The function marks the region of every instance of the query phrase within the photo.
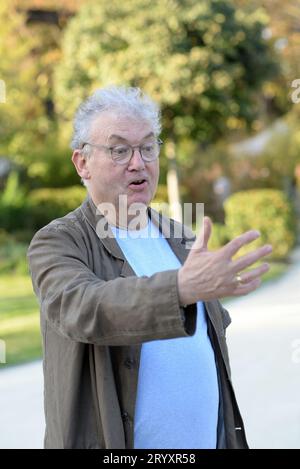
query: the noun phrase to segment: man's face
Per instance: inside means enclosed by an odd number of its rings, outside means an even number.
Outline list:
[[[104,202],[112,203],[117,209],[119,201],[119,195],[127,195],[127,207],[134,203],[140,203],[148,206],[156,191],[159,174],[159,160],[148,162],[144,162],[137,148],[129,163],[120,165],[114,162],[111,158],[110,151],[100,150],[92,147],[92,154],[86,163],[90,173],[89,186],[89,192],[93,200],[97,205]],[[113,112],[104,112],[93,121],[89,142],[95,144],[109,146],[109,147],[122,144],[128,144],[133,146],[156,140],[150,124],[145,121],[138,120],[137,118],[121,116]],[[144,183],[140,185],[135,185],[131,182],[144,179]]]

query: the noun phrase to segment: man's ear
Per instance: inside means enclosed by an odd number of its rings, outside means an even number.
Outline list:
[[[72,158],[71,158],[74,165],[79,176],[84,179],[90,179],[90,172],[88,168],[87,161],[88,161],[87,157],[79,150],[77,149],[73,151]]]

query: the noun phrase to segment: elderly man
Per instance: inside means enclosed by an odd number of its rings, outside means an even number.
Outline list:
[[[202,231],[188,250],[189,233],[179,223],[158,215],[149,205],[156,191],[159,175],[160,131],[159,110],[152,100],[135,88],[109,87],[97,91],[81,105],[75,117],[72,160],[79,175],[87,188],[88,194],[82,205],[62,218],[54,220],[36,233],[29,247],[28,255],[34,290],[40,302],[44,357],[45,403],[46,427],[45,448],[247,448],[243,424],[232,387],[225,335],[231,317],[217,299],[231,295],[244,295],[256,289],[263,273],[269,269],[266,263],[246,271],[248,267],[271,252],[271,246],[266,245],[232,261],[239,249],[260,236],[257,231],[249,231],[234,239],[218,251],[210,252],[207,248],[212,222],[205,216]],[[134,219],[132,206],[145,207],[138,226],[129,226]]]

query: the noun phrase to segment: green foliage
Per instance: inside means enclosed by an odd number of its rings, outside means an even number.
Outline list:
[[[43,186],[64,186],[76,183],[71,164],[66,165],[62,153],[66,154],[66,142],[58,142],[55,109],[52,93],[52,76],[54,64],[58,62],[60,56],[59,43],[62,32],[61,27],[52,23],[28,22],[28,9],[25,5],[20,6],[22,2],[11,2],[5,1],[0,3],[0,79],[4,81],[6,86],[6,103],[0,103],[0,153],[19,165],[28,169],[29,177],[25,184],[30,187]]]
[[[26,229],[30,229],[30,221],[27,217],[28,215],[26,207],[26,203],[24,199],[24,205],[20,206],[12,205],[0,205],[0,224],[1,228],[10,232],[12,231],[19,230],[24,228]]]
[[[195,137],[202,142],[214,141],[231,129],[242,128],[251,124],[258,109],[257,94],[264,81],[276,75],[276,67],[267,43],[262,36],[262,31],[268,20],[262,8],[250,11],[234,7],[234,1],[212,0],[197,2],[190,0],[133,0],[125,2],[98,0],[86,3],[68,24],[62,45],[63,58],[57,68],[55,78],[57,110],[62,118],[70,120],[80,102],[97,87],[113,83],[140,86],[162,105],[163,126],[167,135],[178,140],[183,136]]]
[[[272,244],[273,248],[272,259],[279,259],[285,258],[295,243],[295,232],[296,230],[294,212],[292,207],[284,193],[278,190],[267,189],[252,190],[239,192],[232,195],[225,201],[226,224],[228,235],[230,239],[237,236],[250,229],[256,229],[260,231],[261,235],[259,239],[239,251],[240,256],[256,246],[260,246],[266,243]]]
[[[17,207],[22,206],[25,194],[24,190],[20,187],[19,182],[19,176],[16,171],[12,171],[10,174],[6,183],[5,189],[0,199],[0,206],[15,206]]]
[[[2,229],[10,231],[11,230],[22,228],[26,225],[26,203],[25,192],[21,186],[20,188],[18,172],[12,171],[9,176],[4,190],[0,197],[0,225]]]
[[[16,176],[12,173],[9,179],[5,190],[0,202],[0,224],[1,228],[10,232],[19,232],[19,239],[26,241],[32,232],[41,228],[55,218],[62,217],[79,206],[83,201],[87,194],[86,188],[79,186],[73,186],[65,188],[52,188],[36,189],[30,192],[27,197],[23,194],[22,190],[17,187]],[[13,192],[15,189],[15,198]]]
[[[37,38],[30,33],[26,26],[26,21],[25,14],[15,7],[14,2],[0,2],[0,55],[1,59],[0,68],[0,78],[5,81],[6,87],[6,102],[0,105],[0,127],[2,132],[1,144],[0,148],[5,149],[7,153],[14,155],[17,161],[18,154],[28,148],[38,132],[38,127],[39,119],[43,119],[43,107],[41,102],[38,97],[36,80],[37,70],[37,64],[32,54],[32,52],[38,43]]]
[[[72,187],[59,189],[53,188],[36,189],[30,192],[27,201],[28,212],[31,219],[31,224],[36,230],[47,224],[51,221],[56,218],[62,217],[79,206],[83,201],[87,194],[86,189],[80,186],[74,186]]]
[[[79,183],[79,177],[71,160],[71,152],[66,143],[62,144],[57,137],[56,128],[52,128],[52,133],[41,143],[36,145],[30,152],[30,164],[27,169],[28,185],[33,188],[51,187],[60,188],[74,185]]]
[[[0,232],[0,274],[6,273],[21,274],[28,274],[28,267],[26,259],[27,243],[17,242],[15,237],[1,229]]]
[[[229,241],[228,232],[226,225],[219,223],[213,223],[213,226],[211,236],[208,245],[208,249],[211,250],[216,250],[220,248],[226,244]]]

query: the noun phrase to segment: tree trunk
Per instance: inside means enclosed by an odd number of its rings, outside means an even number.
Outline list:
[[[176,160],[175,149],[175,145],[173,140],[169,140],[166,145],[166,155],[168,159],[167,183],[168,197],[170,209],[170,217],[177,221],[182,222],[182,210],[180,198],[178,177],[178,173]]]

